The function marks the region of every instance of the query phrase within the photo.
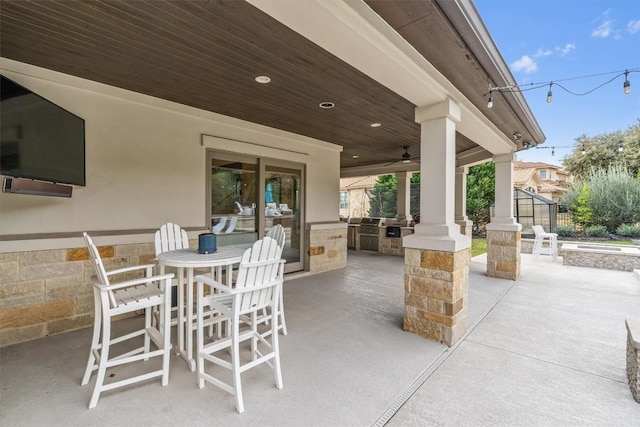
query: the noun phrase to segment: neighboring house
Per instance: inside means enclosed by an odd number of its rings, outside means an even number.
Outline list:
[[[363,176],[365,177],[347,178],[340,179],[340,216],[344,218],[365,217],[369,215],[370,205],[369,195],[366,192],[373,189],[377,181],[378,176]]]
[[[549,164],[541,162],[522,162],[516,161],[514,164],[514,189],[523,189],[539,195],[555,202],[559,203],[560,198],[573,183],[573,177],[569,172],[565,171],[559,166]]]

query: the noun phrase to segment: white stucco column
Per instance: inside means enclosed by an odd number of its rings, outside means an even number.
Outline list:
[[[401,221],[403,221],[410,217],[410,178],[413,172],[397,172],[396,175],[398,183],[397,192],[397,211],[395,219]]]
[[[493,161],[495,165],[495,200],[494,215],[486,226],[487,234],[487,276],[494,277],[516,280],[520,277],[520,264],[521,226],[513,216],[513,162],[515,158],[514,152],[509,154],[493,155]]]
[[[470,237],[462,235],[454,217],[455,199],[455,148],[456,124],[460,119],[460,107],[449,99],[439,104],[416,108],[416,121],[421,124],[421,149],[420,224],[415,225],[415,233],[402,238],[405,254],[405,306],[403,328],[408,331],[451,346],[466,333],[468,305],[468,280]]]
[[[454,252],[470,247],[470,237],[461,235],[459,226],[455,223],[455,144],[456,124],[460,119],[460,107],[449,99],[439,104],[416,108],[416,122],[421,123],[421,160],[420,170],[421,174],[420,197],[420,223],[416,225],[414,234],[405,237],[402,244],[406,247]]]
[[[469,220],[466,214],[466,199],[468,167],[464,166],[465,167],[456,167],[455,172],[455,221],[460,227],[460,231],[463,235],[470,236],[472,235],[472,221]]]
[[[494,215],[491,219],[491,224],[515,225],[517,224],[513,215],[513,163],[515,160],[515,153],[510,153],[493,156],[493,161],[495,165],[495,200]]]

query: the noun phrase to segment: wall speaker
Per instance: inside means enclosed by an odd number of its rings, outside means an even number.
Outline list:
[[[48,196],[64,197],[71,198],[73,186],[44,182],[21,178],[4,177],[2,189],[2,192],[7,193],[22,194]]]

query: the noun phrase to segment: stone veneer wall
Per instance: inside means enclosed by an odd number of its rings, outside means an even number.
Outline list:
[[[386,227],[380,227],[379,234],[379,252],[385,255],[400,256],[404,256],[403,238],[408,235],[413,234],[413,227],[401,227],[401,238],[396,238],[386,237]]]
[[[600,250],[583,250],[571,248],[581,244],[568,244],[563,253],[563,265],[586,267],[626,271],[632,271],[635,269],[640,269],[640,253],[636,252],[631,253],[627,252],[615,252],[604,249]],[[598,246],[596,245],[582,244],[585,246]]]
[[[88,249],[84,248],[75,248],[9,253],[0,254],[0,347],[86,327],[93,324],[94,306],[92,286],[90,282],[91,276],[95,274],[93,267],[88,259]],[[151,263],[155,255],[154,243],[99,246],[106,270]]]
[[[347,265],[347,223],[320,223],[318,224],[308,224],[306,232],[306,239],[309,249],[306,255],[305,266],[310,273],[315,273],[343,268]]]
[[[405,294],[404,330],[451,346],[463,336],[467,327],[468,279],[470,252],[469,248],[454,253],[410,248],[405,248],[405,274],[404,278]]]
[[[626,319],[627,333],[627,344],[626,367],[628,382],[632,395],[637,402],[640,403],[640,337],[637,336],[640,331],[640,323],[632,319]]]
[[[520,276],[521,231],[487,230],[487,276],[492,277],[514,280],[518,280]]]

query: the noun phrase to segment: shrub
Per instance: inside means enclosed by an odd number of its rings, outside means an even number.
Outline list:
[[[619,235],[627,237],[640,237],[640,226],[628,224],[622,224],[616,229],[616,233]]]
[[[626,170],[620,167],[614,167],[607,170],[595,170],[582,182],[576,182],[561,199],[561,203],[569,208],[573,219],[576,223],[584,226],[595,225],[605,226],[609,230],[615,230],[622,224],[633,224],[640,221],[640,182]]]
[[[575,235],[576,231],[575,227],[571,226],[558,226],[552,231],[560,236],[567,237],[571,237]]]
[[[605,226],[599,225],[593,225],[595,226],[587,227],[585,230],[586,235],[590,237],[607,237],[609,233],[608,232]]]
[[[592,210],[591,224],[603,225],[612,231],[622,224],[632,224],[640,221],[640,183],[623,168],[612,168],[611,169],[594,171],[589,177],[589,205]]]

